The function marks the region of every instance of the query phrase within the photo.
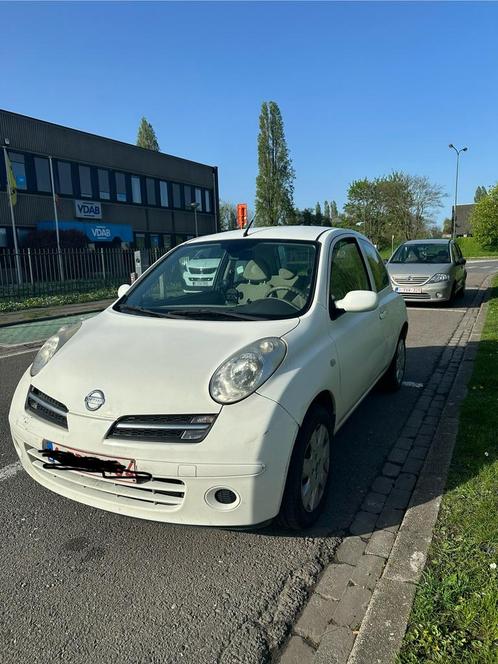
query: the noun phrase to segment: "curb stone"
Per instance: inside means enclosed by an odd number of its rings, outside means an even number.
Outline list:
[[[333,561],[325,570],[294,627],[291,638],[278,661],[282,664],[293,664],[299,652],[299,664],[386,664],[394,661],[402,643],[419,579],[422,573],[436,520],[458,430],[458,413],[470,377],[487,310],[485,299],[491,276],[480,284],[474,299],[441,355],[432,376],[422,391],[410,416],[404,424],[397,442],[388,454],[383,468],[350,524],[349,533],[337,550]],[[319,610],[325,601],[327,607],[326,616]],[[338,581],[336,589],[332,588],[334,580]]]

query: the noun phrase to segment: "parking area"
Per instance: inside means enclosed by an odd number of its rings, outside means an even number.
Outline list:
[[[271,527],[255,533],[171,526],[121,517],[65,500],[35,484],[20,468],[8,434],[7,411],[15,385],[33,358],[33,351],[0,358],[0,488],[2,529],[0,582],[5,600],[0,625],[0,651],[5,662],[148,662],[257,663],[275,661],[289,631],[324,565],[330,560],[411,411],[421,386],[429,379],[442,352],[472,302],[477,287],[498,265],[496,261],[468,262],[468,293],[455,307],[410,306],[406,383],[394,396],[374,391],[336,436],[333,463],[333,480],[325,514],[312,531],[297,535],[281,532]]]

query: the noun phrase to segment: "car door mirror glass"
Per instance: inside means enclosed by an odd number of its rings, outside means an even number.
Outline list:
[[[363,290],[354,290],[347,293],[343,299],[335,301],[335,306],[339,309],[341,309],[347,312],[360,312],[371,311],[377,308],[378,304],[378,298],[377,294],[371,291]]]

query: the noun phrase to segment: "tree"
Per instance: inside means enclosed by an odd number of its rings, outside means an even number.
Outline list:
[[[237,209],[236,205],[230,202],[224,201],[220,201],[219,208],[219,221],[220,231],[224,231],[233,230],[237,228]]]
[[[293,197],[295,175],[286,142],[282,117],[278,106],[275,102],[271,101],[262,104],[259,120],[258,151],[258,175],[256,179],[256,218],[259,225],[277,225],[292,222],[294,214]]]
[[[145,117],[142,117],[139,127],[138,131],[136,144],[140,147],[159,152],[160,150],[157,138],[154,130],[151,124],[147,121]]]
[[[453,223],[451,218],[445,218],[443,222],[443,229],[442,231],[444,235],[452,235],[453,227]]]
[[[333,199],[330,204],[330,219],[332,220],[339,216],[338,209],[336,202]]]
[[[315,208],[315,224],[318,225],[322,225],[323,223],[323,216],[320,203],[318,202],[317,201]]]
[[[483,198],[487,195],[487,191],[486,187],[482,186],[478,186],[476,189],[474,197],[474,202],[477,203]]]
[[[498,248],[498,182],[476,204],[471,216],[471,225],[473,233],[481,247],[491,249]]]
[[[324,202],[324,211],[323,213],[325,220],[331,221],[331,215],[329,202],[326,199]]]

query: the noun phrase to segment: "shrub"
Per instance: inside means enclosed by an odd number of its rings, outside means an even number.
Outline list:
[[[482,247],[493,249],[498,249],[498,183],[488,191],[489,192],[476,203],[471,219],[471,223],[473,234]]]

